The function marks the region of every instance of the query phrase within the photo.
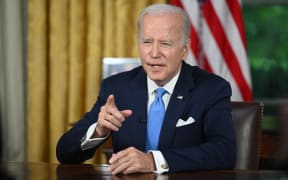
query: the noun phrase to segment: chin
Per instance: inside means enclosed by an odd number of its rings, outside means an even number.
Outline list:
[[[150,75],[150,79],[154,81],[158,86],[163,86],[164,84],[164,80],[160,78],[151,78],[151,77]]]
[[[162,81],[162,79],[158,74],[154,73],[150,73],[149,75],[148,73],[149,78],[154,81]]]

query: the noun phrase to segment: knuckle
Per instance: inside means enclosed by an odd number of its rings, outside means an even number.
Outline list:
[[[129,147],[128,150],[130,151],[134,151],[135,148],[133,147]]]
[[[106,107],[105,109],[105,106],[101,106],[100,111],[100,113],[105,111]]]

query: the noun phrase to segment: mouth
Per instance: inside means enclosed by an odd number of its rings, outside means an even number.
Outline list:
[[[148,64],[149,68],[150,66],[152,70],[155,71],[161,70],[164,66],[163,64]]]

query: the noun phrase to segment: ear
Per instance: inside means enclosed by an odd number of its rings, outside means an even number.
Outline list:
[[[187,40],[183,47],[183,57],[181,58],[186,59],[187,58],[189,51],[191,47],[190,43],[191,45],[191,41],[192,40],[188,39]]]

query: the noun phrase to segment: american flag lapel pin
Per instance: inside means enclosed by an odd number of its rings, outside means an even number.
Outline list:
[[[176,98],[180,100],[184,99],[183,98],[183,96],[178,95]]]

